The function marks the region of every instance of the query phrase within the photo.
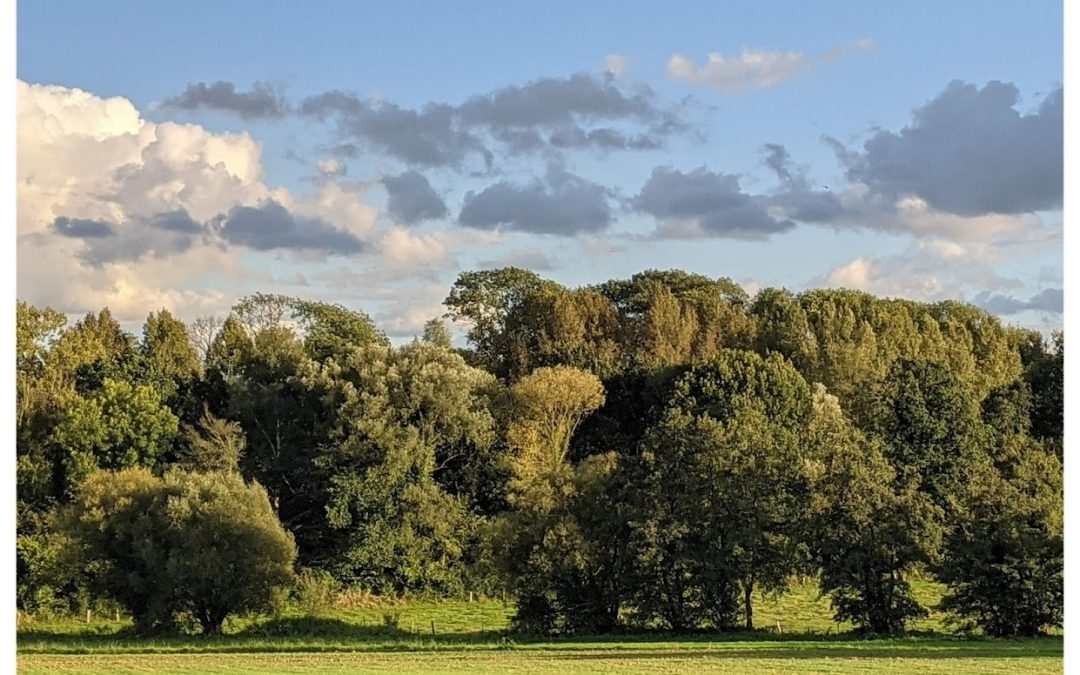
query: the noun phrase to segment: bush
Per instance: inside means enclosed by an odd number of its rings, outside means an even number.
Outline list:
[[[325,570],[305,569],[298,574],[295,589],[295,597],[298,604],[308,615],[316,616],[325,613],[333,607],[341,592],[341,585],[334,577]]]
[[[281,600],[294,577],[295,544],[274,515],[264,489],[256,483],[246,484],[238,474],[173,471],[158,479],[145,469],[128,469],[120,472],[96,472],[81,485],[75,501],[60,513],[58,529],[73,542],[70,551],[87,569],[92,589],[116,599],[129,611],[141,633],[175,627],[178,617],[186,613],[194,617],[205,634],[220,634],[224,620],[232,613],[270,609]]]

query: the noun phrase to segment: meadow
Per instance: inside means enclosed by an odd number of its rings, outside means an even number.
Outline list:
[[[1019,640],[997,640],[955,634],[937,613],[912,625],[909,635],[899,638],[866,639],[831,621],[827,600],[818,598],[816,587],[807,584],[779,597],[758,597],[756,612],[759,631],[726,633],[702,632],[679,636],[657,632],[624,632],[612,635],[551,638],[522,635],[509,630],[514,605],[497,600],[368,602],[368,606],[337,607],[310,617],[294,606],[273,617],[231,618],[222,637],[212,639],[190,634],[143,639],[130,633],[131,622],[97,618],[22,619],[18,633],[18,671],[24,673],[133,673],[148,672],[215,673],[476,672],[480,673],[743,672],[855,673],[860,672],[975,673],[1049,673],[1062,671],[1063,638],[1059,636]],[[940,597],[942,587],[931,582],[915,582],[915,592],[922,604],[932,607]]]

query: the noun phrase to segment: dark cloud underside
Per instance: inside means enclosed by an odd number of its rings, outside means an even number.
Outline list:
[[[568,236],[584,233],[595,233],[607,228],[614,218],[608,198],[609,190],[603,186],[589,182],[558,167],[549,167],[546,178],[527,185],[519,185],[503,181],[490,186],[479,193],[468,193],[458,218],[460,225],[482,229],[500,229]]]
[[[865,144],[863,151],[842,156],[850,179],[868,184],[876,192],[893,199],[906,194],[916,194],[941,211],[969,216],[993,213],[1016,214],[1060,207],[1063,193],[1063,93],[1060,88],[1047,96],[1036,111],[1025,115],[1015,110],[1020,96],[1015,84],[992,81],[981,88],[954,80],[940,95],[915,112],[913,122],[898,133],[878,130]]]
[[[220,235],[228,242],[263,251],[274,249],[311,250],[333,253],[356,253],[363,249],[363,243],[352,234],[335,228],[320,219],[298,219],[276,202],[270,201],[257,207],[239,206],[232,208],[221,222]]]
[[[440,219],[448,215],[448,209],[443,200],[433,188],[427,178],[420,173],[409,170],[395,176],[386,176],[381,180],[388,194],[387,211],[396,223],[413,224],[426,220]]]
[[[288,113],[288,106],[283,96],[270,85],[263,82],[255,82],[249,92],[237,91],[234,82],[218,81],[209,84],[201,82],[189,84],[181,94],[167,99],[162,103],[166,107],[184,110],[198,110],[203,109],[230,112],[244,119],[273,118],[280,118]]]

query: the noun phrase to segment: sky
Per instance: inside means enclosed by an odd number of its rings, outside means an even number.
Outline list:
[[[238,298],[260,290],[331,302],[368,312],[394,340],[410,339],[434,316],[460,271],[518,265],[572,287],[670,267],[735,280],[747,289],[844,287],[925,301],[957,299],[978,304],[1010,322],[1046,331],[1061,327],[1063,303],[1062,7],[1060,2],[652,2],[394,2],[46,2],[17,4],[16,109],[17,295],[75,316],[107,306],[123,323],[137,328],[148,313],[165,307],[185,319],[226,312]]]

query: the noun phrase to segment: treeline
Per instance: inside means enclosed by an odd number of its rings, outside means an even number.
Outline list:
[[[185,615],[215,633],[228,613],[271,606],[298,567],[379,594],[512,592],[520,628],[547,632],[600,632],[632,624],[672,629],[752,627],[754,590],[781,592],[798,576],[815,576],[840,619],[872,632],[895,632],[926,612],[909,591],[912,574],[931,574],[948,586],[944,607],[959,624],[995,635],[1034,634],[1061,624],[1063,611],[1062,333],[1047,344],[1038,332],[1009,327],[969,304],[888,300],[853,291],[765,289],[751,298],[735,282],[676,271],[654,272],[571,290],[520,268],[462,273],[446,298],[447,316],[467,327],[468,349],[454,349],[445,323],[433,319],[421,338],[395,349],[364,314],[333,305],[262,294],[243,299],[227,318],[201,318],[187,327],[164,310],[149,315],[140,339],[124,332],[105,309],[67,327],[63,315],[17,303],[18,602],[27,611],[70,609],[103,596],[121,602],[147,631],[167,627]]]

